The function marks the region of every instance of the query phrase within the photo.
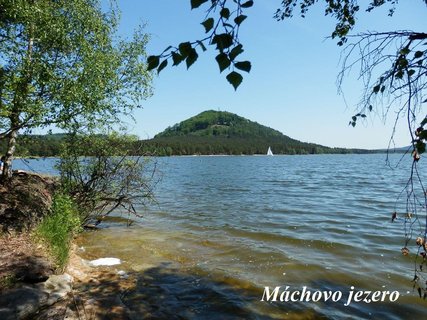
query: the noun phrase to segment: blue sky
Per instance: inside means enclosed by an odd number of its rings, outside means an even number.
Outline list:
[[[355,129],[347,125],[361,96],[361,81],[357,80],[357,70],[344,79],[344,97],[337,94],[336,77],[340,70],[340,49],[332,39],[326,39],[334,28],[334,19],[324,16],[322,1],[312,8],[305,19],[296,17],[283,22],[276,22],[272,17],[281,1],[257,1],[253,8],[247,10],[248,19],[241,26],[240,37],[245,49],[242,59],[252,61],[252,72],[246,75],[241,86],[236,92],[225,79],[226,71],[221,75],[214,59],[214,50],[200,55],[199,60],[188,71],[184,65],[163,70],[154,81],[154,96],[142,103],[144,108],[135,112],[136,123],[129,122],[129,132],[144,138],[150,138],[167,127],[209,109],[229,111],[278,130],[294,139],[335,147],[381,148],[388,146],[395,115],[390,114],[385,124],[381,117],[373,115],[365,124],[360,123]],[[190,10],[190,0],[117,0],[122,13],[122,18],[119,32],[124,36],[130,35],[135,27],[146,22],[146,32],[152,35],[148,49],[148,54],[158,54],[169,45],[176,45],[183,41],[200,39],[205,31],[200,24],[204,16],[204,9]],[[388,17],[386,9],[379,9],[369,14],[360,14],[354,33],[370,30],[383,31],[403,29],[413,29],[424,32],[427,28],[426,5],[420,0],[407,0],[400,3],[393,18]],[[395,135],[396,146],[410,145],[407,128],[401,123]]]

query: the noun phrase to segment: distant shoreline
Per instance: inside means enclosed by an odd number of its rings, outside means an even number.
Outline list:
[[[395,150],[387,152],[387,150],[369,150],[366,152],[359,152],[337,153],[317,153],[295,154],[274,154],[273,156],[269,156],[265,154],[194,154],[182,155],[178,154],[166,155],[157,155],[153,154],[141,155],[148,157],[196,157],[200,156],[207,157],[225,157],[229,156],[236,157],[248,156],[263,157],[288,156],[308,156],[331,155],[359,155],[382,154],[397,154],[404,155],[406,151],[400,151],[402,150],[395,151]],[[19,156],[14,158],[17,160],[35,160],[52,159],[56,159],[60,158],[59,154],[58,156]],[[91,157],[83,155],[80,157]],[[140,155],[130,155],[133,156],[142,156]]]

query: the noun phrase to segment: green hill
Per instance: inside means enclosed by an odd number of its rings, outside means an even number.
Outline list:
[[[383,150],[372,150],[333,148],[311,143],[305,143],[291,138],[278,131],[229,112],[222,112],[209,110],[197,115],[168,128],[149,140],[142,140],[123,146],[123,150],[130,150],[133,155],[149,154],[158,156],[179,155],[238,155],[265,154],[270,146],[274,154],[308,154],[331,153],[368,153],[379,152]],[[47,135],[22,135],[18,137],[17,156],[59,156],[61,145],[67,134],[49,134]],[[4,140],[0,140],[0,155],[6,151],[6,144]]]
[[[209,110],[203,112],[180,123],[168,128],[161,133],[155,136],[155,138],[178,136],[183,136],[187,135],[194,136],[214,137],[221,136],[232,137],[255,138],[260,137],[264,138],[273,137],[284,137],[288,138],[278,131],[251,121],[230,112]]]
[[[316,144],[302,142],[291,138],[274,129],[259,124],[237,115],[229,112],[208,110],[192,117],[173,126],[156,135],[153,139],[144,141],[143,149],[159,155],[182,155],[205,154],[266,154],[269,145],[275,154],[306,154],[329,153],[348,153],[356,151],[354,150],[330,148]]]

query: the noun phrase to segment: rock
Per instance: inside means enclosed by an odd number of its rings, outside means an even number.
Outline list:
[[[73,278],[67,274],[61,275],[55,275],[50,277],[44,284],[44,288],[49,295],[48,305],[51,305],[62,299],[64,299],[72,289],[72,284]]]
[[[94,224],[85,224],[83,227],[84,229],[89,230],[97,230],[98,228],[98,226]]]
[[[28,257],[26,262],[24,266],[19,266],[16,272],[16,277],[23,280],[21,282],[30,283],[34,283],[43,282],[47,280],[53,273],[53,267],[50,262],[45,259],[47,258],[41,257]]]
[[[0,297],[0,309],[7,309],[6,315],[9,314],[9,316],[3,317],[2,315],[1,319],[21,319],[26,318],[37,312],[40,308],[46,305],[48,301],[49,295],[47,292],[31,287],[23,287],[21,288],[13,289],[4,293]],[[10,317],[11,313],[14,316]]]
[[[48,290],[62,289],[66,288],[68,289],[70,288],[73,281],[73,277],[66,273],[65,274],[59,275],[54,275],[49,278],[44,284],[45,288]]]
[[[10,308],[0,308],[0,319],[9,320],[9,319],[13,319],[17,318],[15,316],[14,310]]]
[[[53,275],[44,283],[14,289],[7,291],[0,296],[0,319],[21,319],[30,318],[41,310],[58,302],[59,301],[64,299],[72,289],[72,284],[73,278],[67,274],[62,275]]]
[[[72,314],[67,313],[67,309],[69,309],[70,301],[66,300],[62,300],[62,301],[56,303],[48,308],[42,310],[32,317],[31,320],[66,320],[64,319],[71,320],[82,320],[82,318],[79,318],[78,315],[76,316]]]
[[[116,273],[120,276],[121,279],[128,279],[129,276],[125,271],[121,270]]]

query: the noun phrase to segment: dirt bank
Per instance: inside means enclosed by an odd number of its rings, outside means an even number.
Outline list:
[[[57,183],[53,178],[25,172],[14,172],[12,179],[7,185],[0,185],[0,292],[12,288],[44,281],[53,273],[54,267],[47,253],[46,249],[42,244],[37,242],[31,234],[31,230],[49,211],[52,201],[53,192]]]
[[[15,171],[12,178],[7,184],[0,184],[0,229],[2,233],[9,233],[12,231],[22,232],[31,230],[49,211],[52,201],[53,192],[58,185],[57,180],[52,177],[42,176],[37,174],[19,171]]]

